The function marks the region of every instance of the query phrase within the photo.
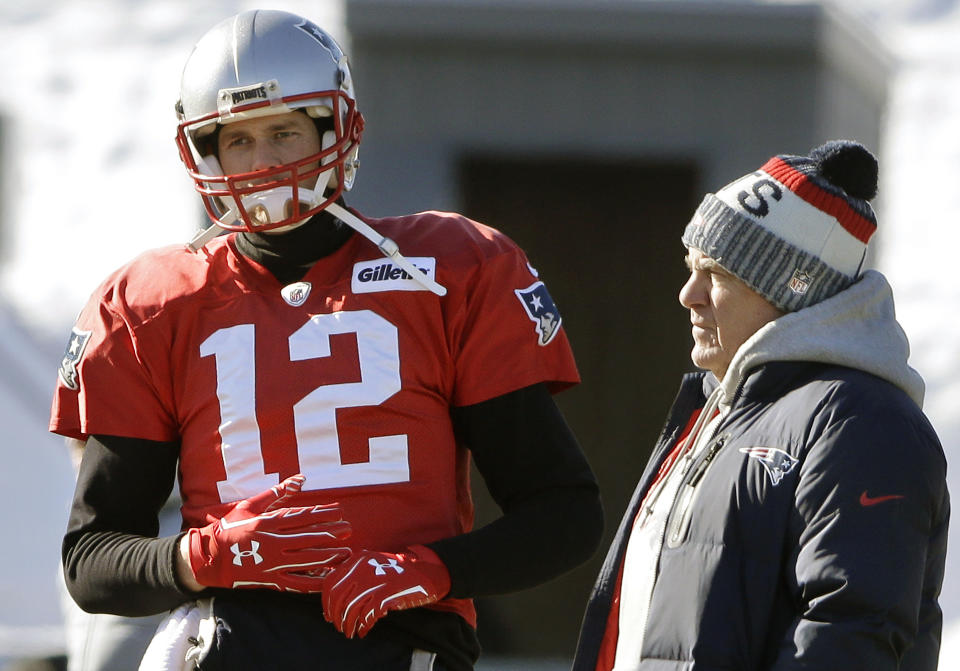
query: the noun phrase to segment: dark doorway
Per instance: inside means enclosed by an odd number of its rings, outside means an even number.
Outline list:
[[[464,214],[503,231],[521,245],[547,285],[561,313],[578,362],[583,384],[558,396],[557,401],[580,440],[599,479],[607,520],[604,541],[593,561],[549,584],[516,594],[478,601],[480,638],[487,653],[571,658],[588,593],[676,390],[681,373],[689,369],[690,332],[688,318],[676,298],[686,274],[680,235],[699,200],[696,165],[680,161],[597,161],[574,157],[516,158],[472,156],[461,161],[459,179]],[[478,526],[499,514],[480,484],[475,487]]]

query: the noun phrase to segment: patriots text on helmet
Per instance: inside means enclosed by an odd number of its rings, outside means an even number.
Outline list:
[[[267,98],[267,92],[265,87],[262,85],[251,89],[237,90],[232,91],[231,94],[233,104],[238,104],[253,99],[263,99]]]

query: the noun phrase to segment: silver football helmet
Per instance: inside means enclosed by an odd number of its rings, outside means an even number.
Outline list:
[[[283,11],[255,10],[238,14],[214,26],[196,44],[183,70],[180,99],[176,106],[179,121],[176,138],[181,157],[212,221],[222,229],[242,231],[262,231],[294,227],[327,207],[353,186],[358,164],[357,156],[364,120],[357,109],[349,65],[340,47],[330,35],[307,19]],[[222,125],[251,118],[288,112],[300,109],[317,122],[321,140],[321,151],[294,162],[241,174],[224,175],[216,155],[216,133]]]

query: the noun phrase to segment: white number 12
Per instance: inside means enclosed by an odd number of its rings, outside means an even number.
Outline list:
[[[289,338],[290,361],[299,361],[330,356],[330,335],[356,333],[361,377],[360,381],[319,386],[293,406],[297,450],[301,472],[306,476],[305,489],[312,490],[410,481],[407,436],[402,434],[369,438],[369,461],[349,464],[342,463],[336,416],[337,408],[379,405],[401,389],[397,328],[378,314],[368,310],[315,315]],[[256,417],[254,324],[241,324],[216,331],[200,345],[201,356],[215,356],[220,417],[221,453],[227,479],[217,482],[221,501],[228,502],[250,497],[279,483],[279,473],[265,473],[259,429]]]

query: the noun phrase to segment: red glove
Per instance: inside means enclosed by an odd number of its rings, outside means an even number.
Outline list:
[[[447,568],[433,551],[423,545],[414,545],[397,554],[365,550],[334,568],[324,579],[322,601],[325,618],[348,638],[365,636],[377,621],[390,611],[408,609],[433,603],[444,597],[450,590],[450,577]]]
[[[198,583],[205,586],[235,588],[239,587],[266,588],[281,591],[320,592],[323,577],[332,566],[348,558],[351,552],[341,542],[351,534],[351,524],[342,520],[341,510],[336,504],[299,507],[284,507],[284,503],[300,491],[305,480],[304,475],[294,475],[276,486],[241,502],[221,519],[213,519],[206,527],[189,529],[189,556],[191,568]]]

